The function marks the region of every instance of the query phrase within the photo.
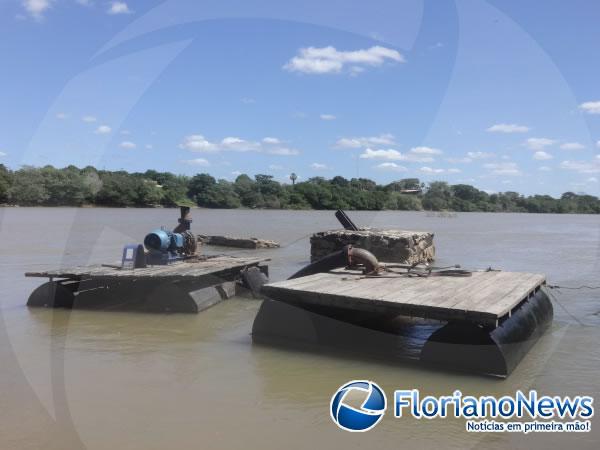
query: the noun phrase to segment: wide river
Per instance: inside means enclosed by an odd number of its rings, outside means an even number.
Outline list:
[[[600,448],[600,420],[593,418],[591,433],[466,433],[464,419],[395,419],[390,411],[376,428],[364,434],[342,432],[331,421],[328,410],[331,396],[340,385],[352,379],[373,379],[387,392],[415,388],[432,395],[450,394],[457,389],[471,395],[500,395],[533,389],[548,395],[600,395],[600,290],[564,290],[557,293],[553,327],[537,344],[506,381],[367,359],[280,350],[252,344],[250,330],[261,301],[242,298],[227,300],[197,315],[157,314],[29,309],[25,306],[29,293],[43,281],[22,276],[28,270],[119,260],[123,244],[142,241],[146,233],[160,225],[175,226],[178,210],[160,209],[0,208],[1,297],[0,302],[0,449],[247,449],[451,449],[482,448],[557,449]],[[351,212],[352,219],[362,226],[434,231],[438,265],[459,263],[468,268],[494,268],[545,273],[550,284],[573,286],[600,284],[600,220],[599,216],[461,213],[449,219],[419,212]],[[282,280],[309,261],[309,233],[339,227],[331,211],[297,211],[193,210],[193,230],[198,233],[255,236],[278,240],[283,248],[259,252],[270,257],[271,280]],[[203,251],[224,252],[215,247]]]

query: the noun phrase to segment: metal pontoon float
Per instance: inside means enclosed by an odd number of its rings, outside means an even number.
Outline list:
[[[197,313],[235,294],[238,282],[243,280],[245,271],[256,269],[267,275],[268,267],[262,264],[269,259],[261,258],[240,258],[228,256],[218,256],[142,268],[119,268],[96,265],[26,273],[26,277],[42,277],[50,280],[33,291],[27,302],[28,306],[62,307],[71,308],[140,310],[158,312],[174,312]]]
[[[144,244],[129,244],[124,246],[120,264],[87,266],[26,273],[26,277],[42,277],[51,280],[33,291],[28,300],[27,306],[65,307],[69,308],[118,309],[196,313],[234,295],[237,287],[242,283],[254,293],[257,285],[263,284],[268,277],[268,267],[261,264],[269,259],[261,258],[238,258],[230,256],[202,256],[197,254],[197,241],[195,235],[190,231],[192,220],[189,207],[181,205],[178,225],[170,232],[164,226],[145,235]]]
[[[340,348],[365,352],[371,355],[401,357],[399,350],[404,326],[414,318],[438,321],[438,329],[427,338],[420,352],[419,361],[455,369],[478,372],[504,377],[508,376],[552,321],[553,311],[551,303],[545,292],[545,276],[540,274],[494,271],[473,272],[466,276],[403,276],[399,274],[365,276],[362,271],[349,268],[338,268],[325,271],[304,270],[289,280],[263,285],[262,292],[265,298],[253,326],[253,339],[265,343],[315,345],[319,347]]]

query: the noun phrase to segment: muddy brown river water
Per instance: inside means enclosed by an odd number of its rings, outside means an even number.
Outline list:
[[[198,315],[155,314],[29,309],[25,305],[29,294],[42,280],[24,278],[24,271],[90,263],[112,262],[119,258],[124,243],[141,241],[146,233],[159,225],[174,226],[179,211],[162,209],[0,208],[0,286],[0,449],[160,449],[171,448],[267,450],[272,449],[372,448],[377,449],[453,449],[478,448],[560,449],[599,448],[600,420],[593,418],[591,433],[466,433],[464,419],[396,419],[388,413],[377,427],[365,434],[341,432],[331,421],[328,409],[331,396],[340,385],[352,379],[374,379],[386,392],[415,388],[432,395],[448,395],[457,389],[472,395],[501,395],[532,389],[547,395],[590,395],[600,397],[600,290],[565,290],[556,294],[563,307],[555,303],[555,319],[551,328],[506,381],[355,357],[282,350],[252,344],[250,330],[261,301],[242,298],[227,300]],[[439,265],[461,263],[465,268],[495,268],[546,273],[550,284],[570,286],[600,285],[600,220],[599,216],[462,213],[453,218],[431,216],[418,212],[351,212],[352,219],[360,225],[434,231]],[[309,261],[309,233],[338,226],[332,212],[318,211],[193,210],[194,232],[256,236],[281,241],[283,248],[259,252],[270,257],[271,280],[282,280]],[[244,254],[248,251],[205,248],[212,252]]]

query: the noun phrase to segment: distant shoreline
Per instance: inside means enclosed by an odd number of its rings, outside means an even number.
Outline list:
[[[293,172],[289,177],[290,183],[279,181],[267,174],[257,174],[252,177],[242,173],[233,181],[218,179],[206,173],[200,173],[191,177],[152,170],[141,173],[135,172],[99,170],[90,166],[83,168],[72,166],[57,168],[52,166],[36,167],[27,166],[13,171],[0,164],[0,203],[7,205],[53,207],[64,206],[89,208],[94,207],[172,207],[178,205],[198,206],[209,209],[320,210],[379,211],[484,212],[554,213],[559,214],[600,214],[600,198],[583,193],[565,192],[558,198],[547,195],[523,195],[514,191],[488,192],[467,184],[451,184],[441,181],[424,182],[417,178],[405,178],[382,185],[368,178],[314,177],[300,181]]]
[[[414,212],[426,214],[430,214],[433,216],[450,218],[460,214],[518,214],[529,215],[533,214],[544,215],[578,215],[595,216],[600,213],[560,212],[539,212],[517,211],[470,211],[432,210],[395,210],[391,209],[369,210],[347,209],[347,211],[356,212]],[[0,204],[0,209],[16,209],[25,208],[48,209],[68,208],[77,209],[106,209],[139,210],[177,209],[179,206],[166,206],[162,205],[152,206],[121,206],[99,205],[17,205]],[[233,211],[292,211],[303,212],[316,211],[333,212],[337,209],[317,209],[311,208],[307,209],[289,208],[249,208],[245,207],[231,208],[213,208],[198,206],[192,206],[191,209],[204,210]]]

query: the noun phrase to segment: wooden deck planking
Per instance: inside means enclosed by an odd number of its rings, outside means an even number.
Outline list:
[[[181,262],[163,266],[156,265],[145,268],[129,269],[119,269],[97,265],[33,272],[28,272],[24,275],[28,277],[63,278],[71,278],[76,279],[83,278],[150,279],[161,278],[180,279],[193,278],[228,273],[249,266],[253,266],[270,260],[266,258],[241,258],[222,256],[193,262]]]
[[[396,289],[392,288],[391,292],[386,295],[377,298],[382,301],[394,301],[399,296],[396,294],[404,295],[407,297],[402,299],[408,303],[429,304],[429,302],[435,300],[446,291],[452,288],[454,284],[460,283],[462,281],[457,278],[452,278],[437,277],[426,280],[428,281],[428,291],[423,292],[423,278],[410,278],[411,284],[406,290],[401,286]],[[395,285],[398,283],[390,283],[390,287]]]
[[[523,299],[525,298],[538,287],[545,283],[545,276],[538,274],[532,274],[529,283],[525,283],[521,286],[516,287],[511,294],[514,297],[519,297]],[[506,297],[492,306],[492,311],[502,317],[507,314],[517,305],[512,304],[511,298],[507,295]]]
[[[301,277],[285,281],[287,282],[287,286],[295,288],[300,288],[305,285],[312,285],[316,286],[319,282],[321,280],[325,279],[327,275],[326,273],[317,273],[319,274],[312,275],[308,277]]]
[[[544,281],[542,280],[536,284],[537,275],[525,273],[513,273],[508,276],[506,272],[499,272],[496,278],[498,282],[491,285],[476,296],[468,298],[453,305],[453,307],[468,310],[485,310],[494,313],[493,309],[499,302],[504,301],[514,306],[519,303],[526,295],[527,291],[532,290]]]
[[[366,278],[352,277],[345,278],[338,275],[334,278],[326,278],[320,281],[324,287],[318,291],[327,294],[344,295],[348,293],[352,294],[353,297],[359,297],[363,296],[363,292],[365,293],[372,289],[373,284],[370,279]],[[313,290],[312,285],[310,290]]]
[[[474,307],[481,299],[486,297],[491,291],[495,291],[498,287],[502,288],[503,284],[506,280],[506,277],[515,279],[512,274],[494,271],[496,272],[488,272],[474,273],[472,276],[472,283],[465,284],[460,288],[443,296],[435,305],[439,307],[461,309],[469,310],[468,303]]]
[[[506,272],[474,272],[471,277],[399,277],[395,278],[383,277],[363,277],[355,272],[337,270],[333,273],[322,273],[267,285],[263,288],[266,295],[276,300],[303,303],[322,304],[368,311],[393,312],[427,318],[468,320],[485,324],[493,324],[506,315],[535,289],[545,282],[545,276],[537,274]]]
[[[421,285],[418,289],[413,292],[410,300],[410,304],[418,308],[422,307],[427,308],[430,313],[436,316],[431,318],[449,317],[453,317],[460,313],[453,305],[466,296],[472,296],[479,292],[487,286],[494,283],[494,278],[491,274],[484,277],[474,276],[469,278],[467,283],[463,277],[437,277],[434,282],[425,286]],[[472,315],[474,312],[485,316],[485,320],[495,320],[495,317],[491,317],[487,315],[486,311],[467,311],[463,311],[461,315]],[[384,300],[396,300],[393,298],[384,298]]]

